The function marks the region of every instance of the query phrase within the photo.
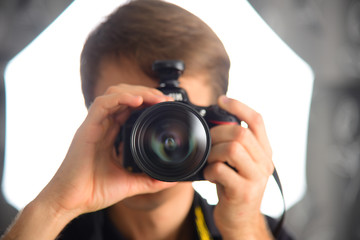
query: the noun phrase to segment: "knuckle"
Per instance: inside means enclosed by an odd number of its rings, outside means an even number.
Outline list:
[[[264,121],[263,122],[263,118],[261,114],[257,112],[254,112],[251,118],[252,120],[252,124],[257,126],[262,125]]]
[[[267,164],[266,165],[266,171],[268,175],[271,175],[274,171],[274,165],[271,163]]]
[[[96,110],[95,111],[99,114],[103,114],[101,113],[106,112],[106,109],[102,106],[104,106],[105,98],[104,96],[99,96],[95,98],[90,107],[90,109]]]
[[[273,151],[271,147],[269,147],[267,151],[268,151],[268,154],[270,158],[273,156]]]
[[[249,133],[248,134],[248,129],[246,128],[244,128],[240,126],[235,126],[237,127],[233,130],[235,139],[240,142],[243,142],[246,137]]]
[[[119,93],[121,89],[122,90],[129,88],[129,85],[124,83],[121,83],[119,84],[108,87],[105,93],[106,94],[110,94]]]
[[[148,91],[155,95],[162,95],[163,94],[160,90],[153,88],[148,88],[147,91]]]
[[[223,163],[221,163],[217,162],[219,163],[214,163],[212,166],[212,171],[215,176],[217,176],[221,174],[222,172],[222,166],[221,164]]]
[[[150,90],[148,89],[149,90],[144,90],[142,94],[142,96],[150,98],[148,97],[155,97],[153,96],[157,94],[155,94]]]
[[[104,98],[103,96],[100,96],[96,97],[92,103],[92,106],[96,107],[100,105]]]
[[[108,94],[112,94],[118,91],[118,87],[116,86],[112,86],[108,87],[105,93]]]
[[[262,174],[268,177],[269,176],[273,174],[275,168],[273,163],[271,159],[269,158],[270,159],[266,159],[266,161],[265,161],[261,164]]]
[[[230,158],[231,159],[235,159],[237,158],[239,154],[240,148],[239,144],[236,142],[233,142],[229,143],[227,148],[227,152]]]

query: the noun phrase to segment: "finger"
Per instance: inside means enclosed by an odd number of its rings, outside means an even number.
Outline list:
[[[226,163],[230,165],[231,167],[235,168],[238,173],[245,178],[253,178],[259,172],[258,168],[242,145],[236,142],[223,142],[225,143],[220,143],[212,146],[210,154],[208,158],[208,164],[219,162]]]
[[[132,111],[130,111],[132,110],[128,108],[126,109],[125,109],[121,111],[119,111],[114,114],[114,118],[115,122],[119,124],[119,125],[123,125],[129,117]]]
[[[169,101],[173,98],[163,95],[155,95],[149,92],[143,92],[138,95],[132,93],[124,92],[116,93],[104,95],[97,97],[93,103],[90,107],[89,112],[89,116],[95,116],[95,118],[89,118],[95,121],[95,123],[100,123],[106,118],[117,111],[124,111],[130,107],[135,108],[140,106],[143,104],[147,104],[151,105],[159,103],[165,101]]]
[[[170,101],[174,100],[170,97],[163,94],[160,90],[153,88],[143,86],[124,84],[120,84],[118,85],[112,86],[108,88],[105,94],[105,95],[109,95],[113,94],[126,92],[135,95],[142,96],[144,100],[144,103],[147,104],[151,105],[161,102],[159,101],[164,101],[163,98],[166,101]]]
[[[211,137],[213,145],[218,144],[224,142],[232,142],[234,141],[240,144],[248,153],[253,161],[257,163],[264,164],[268,167],[272,167],[272,163],[271,158],[268,154],[265,153],[263,148],[253,134],[252,131],[247,128],[244,128],[239,125],[221,125],[223,126],[218,126],[211,129]],[[238,145],[232,145],[234,148]],[[232,150],[233,152],[238,151],[236,150]]]
[[[159,191],[165,189],[175,186],[178,182],[166,182],[154,179],[144,174],[133,174],[133,175],[129,177],[132,178],[131,184],[129,189],[132,194],[133,195],[147,193],[154,193]]]
[[[148,87],[140,85],[134,85],[121,83],[121,84],[110,86],[106,91],[104,95],[110,94],[117,93],[127,92],[132,93],[136,95],[142,95],[139,93],[144,92],[149,92],[153,94],[154,95],[164,95],[161,91],[155,88]]]
[[[143,104],[146,105],[154,105],[161,102],[168,101],[173,101],[173,98],[170,97],[165,95],[157,95],[150,92],[143,92],[139,93],[139,96],[142,96],[143,100]]]
[[[256,163],[258,169],[257,171],[263,170],[267,174],[272,173],[274,166],[271,157],[266,153],[253,134],[248,128],[244,128],[238,125],[225,125],[221,126],[218,126],[211,129],[211,134],[212,142],[213,146],[219,144],[224,143],[228,143],[228,152],[224,152],[224,156],[228,155],[232,155],[233,161],[240,161],[240,159],[235,157],[238,154],[244,154],[241,150],[245,150],[252,162]]]
[[[204,169],[204,178],[209,181],[213,183],[222,185],[227,193],[234,193],[238,192],[238,191],[241,186],[243,181],[244,181],[237,173],[228,166],[223,163],[217,162],[210,164]]]
[[[143,102],[143,97],[134,95],[127,93],[119,93],[121,94],[102,95],[104,96],[97,97],[93,103],[90,107],[88,115],[87,120],[95,124],[100,124],[110,115],[118,111],[127,109],[129,107],[136,107],[140,106]]]
[[[129,172],[121,167],[120,168],[116,167],[118,170],[111,174],[114,178],[114,182],[120,182],[123,184],[116,184],[120,187],[127,186],[126,193],[127,197],[139,194],[149,193],[153,193],[176,185],[178,182],[166,182],[157,180],[149,176],[144,173],[133,173]],[[118,173],[119,170],[121,171],[121,174]]]
[[[265,127],[262,116],[257,112],[252,109],[246,105],[234,99],[227,98],[226,96],[221,96],[218,102],[219,106],[225,110],[233,114],[243,121],[245,121],[250,129],[258,140],[268,155],[272,156],[272,151],[270,146],[266,132]]]

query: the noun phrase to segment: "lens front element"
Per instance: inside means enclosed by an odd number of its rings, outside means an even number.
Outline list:
[[[144,143],[144,147],[145,151],[149,154],[156,155],[152,157],[157,158],[162,161],[167,162],[182,162],[187,159],[190,155],[196,153],[193,151],[195,148],[197,143],[196,141],[196,137],[193,132],[189,131],[190,127],[188,122],[182,121],[178,119],[172,119],[167,118],[165,119],[161,119],[154,124],[150,124],[148,129],[145,134]]]
[[[178,102],[164,102],[153,106],[145,110],[136,121],[133,128],[131,138],[131,150],[136,164],[145,172],[152,177],[164,181],[180,181],[189,178],[197,173],[205,164],[210,148],[210,137],[207,125],[203,118],[192,108],[186,104]]]

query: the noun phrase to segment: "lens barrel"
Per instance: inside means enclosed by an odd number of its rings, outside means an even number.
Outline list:
[[[131,135],[130,148],[136,165],[144,172],[156,179],[163,181],[182,181],[190,179],[200,171],[204,167],[210,150],[211,140],[207,123],[197,111],[187,104],[180,102],[163,102],[147,108],[139,117],[134,124]]]

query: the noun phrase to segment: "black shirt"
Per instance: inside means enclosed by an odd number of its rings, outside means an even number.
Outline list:
[[[107,213],[107,209],[82,215],[70,222],[65,228],[58,238],[60,240],[126,240],[116,228],[111,221]],[[206,200],[201,197],[198,193],[195,192],[193,204],[191,210],[191,214],[193,217],[194,229],[194,239],[203,240],[207,239],[220,240],[222,239],[220,233],[215,225],[213,217],[213,212],[214,206],[208,204]],[[282,240],[291,240],[292,238],[282,228],[277,239]],[[277,221],[269,217],[265,217],[267,218],[269,228],[273,231],[276,227]]]

